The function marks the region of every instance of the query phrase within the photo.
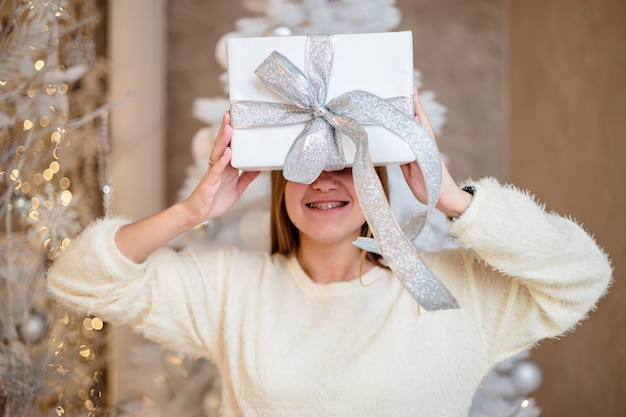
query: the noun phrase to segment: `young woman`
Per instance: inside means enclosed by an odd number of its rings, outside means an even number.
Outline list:
[[[206,173],[190,197],[161,212],[134,223],[118,218],[103,218],[86,229],[55,262],[48,274],[49,289],[65,306],[82,312],[96,314],[112,323],[128,323],[145,336],[172,349],[208,357],[216,363],[222,375],[222,415],[227,416],[385,416],[466,417],[479,381],[495,364],[545,338],[558,336],[572,329],[590,311],[606,291],[613,274],[608,258],[583,229],[569,219],[545,212],[528,194],[489,178],[473,182],[474,195],[459,188],[442,163],[443,181],[437,207],[450,218],[450,230],[462,248],[421,254],[423,260],[458,300],[460,309],[429,312],[421,309],[390,271],[352,245],[354,240],[368,231],[356,196],[351,171],[324,172],[310,186],[286,181],[278,173],[273,176],[272,253],[249,253],[234,248],[199,252],[175,251],[165,247],[167,242],[205,220],[224,214],[258,173],[240,173],[230,165],[232,130],[226,113]],[[419,167],[414,162],[401,167],[409,186],[417,198],[424,202],[426,195]],[[416,97],[416,118],[432,132],[424,111]]]

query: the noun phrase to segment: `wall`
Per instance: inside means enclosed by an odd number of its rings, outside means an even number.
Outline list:
[[[448,121],[438,141],[440,149],[451,158],[451,171],[454,177],[460,180],[470,177],[479,178],[488,175],[504,180],[508,171],[506,155],[508,151],[506,95],[506,13],[505,2],[501,0],[399,0],[395,3],[400,8],[403,18],[398,30],[412,30],[414,41],[414,64],[422,73],[424,87],[437,93],[439,99],[448,109]]]
[[[584,0],[511,0],[509,17],[510,33],[510,178],[519,185],[532,189],[548,208],[571,215],[582,223],[613,258],[616,282],[608,295],[585,323],[561,340],[544,342],[533,354],[545,373],[543,384],[536,396],[545,417],[583,417],[593,416],[614,417],[626,415],[626,291],[626,236],[625,208],[626,150],[626,30],[624,24],[626,16],[626,2],[619,0],[603,0],[595,2]]]
[[[108,0],[107,37],[110,71],[109,88],[109,102],[119,104],[112,110],[110,119],[112,191],[111,214],[132,218],[141,218],[164,208],[165,198],[163,165],[165,142],[165,123],[164,112],[166,97],[164,87],[166,68],[164,64],[166,47],[165,26],[165,0]],[[124,371],[132,365],[131,347],[143,340],[127,326],[114,326],[109,330],[110,340],[107,347],[110,366],[108,376],[110,402],[119,403],[138,394],[136,385],[125,379]],[[137,31],[137,21],[142,21],[141,30]]]

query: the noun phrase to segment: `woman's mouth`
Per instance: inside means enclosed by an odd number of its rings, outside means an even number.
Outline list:
[[[323,210],[328,210],[340,207],[342,207],[348,204],[347,202],[339,201],[334,201],[332,202],[317,202],[307,203],[306,206],[310,208],[318,209]]]

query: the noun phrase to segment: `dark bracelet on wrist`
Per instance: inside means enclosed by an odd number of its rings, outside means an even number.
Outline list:
[[[468,193],[473,196],[474,195],[476,190],[474,186],[470,185],[469,185],[462,187],[462,190]]]

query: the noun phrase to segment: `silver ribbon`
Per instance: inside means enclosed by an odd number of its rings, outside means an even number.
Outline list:
[[[366,219],[375,239],[359,238],[353,243],[360,248],[381,254],[402,284],[423,308],[429,311],[458,308],[458,303],[447,289],[423,263],[411,242],[421,231],[439,196],[442,176],[438,148],[426,129],[409,115],[413,113],[412,98],[396,98],[388,101],[365,91],[353,90],[327,101],[327,92],[333,64],[335,37],[331,35],[308,35],[306,42],[306,60],[304,73],[278,51],[272,52],[255,71],[261,81],[287,99],[289,103],[238,100],[230,102],[232,127],[236,129],[307,123],[292,145],[284,162],[283,175],[287,180],[310,184],[325,170],[330,171],[343,169],[346,163],[341,140],[341,133],[350,138],[356,145],[353,169],[355,188]],[[361,124],[376,123],[402,138],[410,147],[424,176],[428,195],[428,209],[412,217],[401,229],[394,217],[369,154],[367,133]]]

